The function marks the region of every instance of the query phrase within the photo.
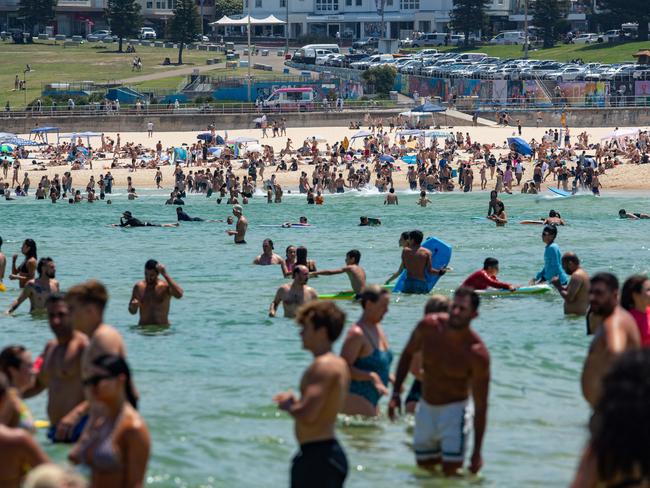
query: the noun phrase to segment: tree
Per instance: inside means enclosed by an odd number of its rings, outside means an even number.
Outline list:
[[[532,23],[541,30],[543,39],[543,48],[549,48],[553,47],[557,38],[559,29],[565,17],[568,8],[568,4],[567,0],[536,0],[532,6]]]
[[[638,40],[648,40],[649,31],[648,24],[650,21],[650,2],[647,0],[598,0],[599,7],[607,11],[610,16],[617,19],[619,24],[629,22],[638,23]]]
[[[215,19],[219,19],[225,15],[230,16],[240,14],[242,14],[244,6],[242,0],[216,0],[215,5]]]
[[[122,52],[123,39],[130,36],[136,36],[142,24],[142,19],[140,15],[141,5],[135,0],[108,0],[105,12],[105,17],[111,29],[111,33],[119,38],[119,43],[118,51]]]
[[[31,33],[34,33],[34,28],[39,27],[48,23],[55,18],[55,8],[57,4],[57,0],[20,0],[18,12],[18,16],[24,18],[25,27],[28,28]]]
[[[451,15],[451,22],[453,29],[464,34],[465,38],[464,42],[465,46],[469,46],[470,42],[470,34],[480,29],[484,26],[486,18],[485,9],[490,0],[454,0]]]
[[[198,34],[201,32],[200,17],[197,7],[194,0],[176,0],[176,4],[170,24],[170,36],[174,42],[177,42],[179,47],[178,64],[182,64],[182,54],[185,44],[193,42]]]
[[[371,68],[363,72],[362,79],[368,84],[373,86],[377,94],[385,96],[388,95],[393,88],[396,76],[396,71],[394,67],[385,65]]]

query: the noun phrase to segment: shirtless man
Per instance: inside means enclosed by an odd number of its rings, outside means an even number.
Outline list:
[[[431,200],[428,199],[426,195],[426,191],[422,190],[420,193],[420,197],[417,202],[417,206],[418,205],[424,208],[425,207],[429,204],[432,203]]]
[[[349,387],[350,377],[348,367],[345,361],[332,352],[332,345],[341,334],[345,321],[345,315],[333,302],[312,302],[298,310],[297,321],[301,328],[302,346],[313,354],[314,360],[304,373],[300,384],[301,398],[297,399],[291,391],[279,393],[273,398],[279,409],[288,412],[295,420],[295,433],[301,451],[294,457],[291,472],[291,486],[295,488],[316,487],[338,488],[343,486],[347,473],[348,465],[345,453],[335,437],[335,427],[338,413],[342,410]]]
[[[234,244],[246,244],[245,237],[248,225],[248,221],[243,214],[243,209],[241,205],[237,204],[232,206],[232,211],[233,215],[237,218],[236,230],[226,230],[227,234],[234,237]]]
[[[406,269],[407,275],[402,292],[405,293],[424,294],[429,293],[429,289],[426,279],[426,274],[437,274],[442,275],[446,272],[445,268],[439,270],[432,268],[431,261],[432,255],[431,251],[420,246],[423,239],[422,231],[414,230],[409,233],[408,244],[402,251],[402,261],[399,269],[384,283],[387,285],[401,274]]]
[[[620,306],[618,293],[619,285],[617,278],[609,273],[598,273],[591,278],[590,282],[589,299],[592,312],[603,318],[603,322],[596,330],[583,367],[581,382],[583,395],[587,401],[593,408],[600,396],[602,379],[618,356],[628,350],[637,349],[641,346],[640,335],[635,320],[627,311]]]
[[[59,292],[59,282],[55,279],[56,271],[56,267],[54,261],[49,257],[39,259],[37,266],[38,278],[32,279],[27,282],[20,295],[12,304],[6,313],[9,314],[13,313],[25,300],[29,299],[30,303],[30,313],[40,313],[45,311],[45,305],[48,298],[53,294]]]
[[[345,266],[339,269],[318,271],[310,273],[310,277],[315,277],[320,275],[327,276],[346,273],[350,281],[353,290],[358,296],[366,285],[366,274],[364,269],[359,264],[361,256],[360,252],[355,249],[346,252]]]
[[[269,309],[269,316],[275,318],[278,306],[282,303],[284,310],[284,316],[290,318],[295,317],[297,309],[304,304],[318,299],[317,294],[315,290],[307,285],[309,277],[309,271],[307,267],[303,265],[296,265],[292,270],[293,282],[290,284],[284,284],[279,287]]]
[[[87,420],[86,416],[77,418],[73,411],[85,401],[81,373],[81,361],[88,342],[86,335],[73,329],[70,320],[68,306],[65,302],[63,295],[58,293],[50,296],[47,301],[47,308],[49,325],[56,338],[47,343],[42,354],[43,362],[37,375],[34,387],[25,393],[23,397],[28,398],[36,395],[45,389],[48,389],[48,402],[47,409],[50,427],[46,436],[54,442],[68,442],[72,443],[78,440]]]
[[[388,412],[390,418],[395,419],[395,409],[401,410],[401,389],[410,367],[413,356],[418,352],[422,351],[422,396],[415,416],[414,447],[417,464],[424,469],[433,470],[441,463],[443,472],[447,477],[457,475],[464,462],[466,444],[465,440],[471,431],[473,416],[474,445],[470,460],[469,470],[476,474],[483,465],[481,451],[487,421],[488,395],[490,376],[490,360],[488,350],[479,336],[471,327],[471,321],[478,316],[479,297],[472,289],[461,287],[456,290],[450,312],[427,315],[417,325],[401,355]],[[471,394],[476,412],[474,416],[470,398]]]
[[[633,220],[642,219],[650,219],[650,215],[643,213],[630,213],[625,211],[627,210],[623,209],[620,209],[618,213],[620,219],[629,219]]]
[[[398,205],[398,198],[395,192],[394,188],[390,188],[389,192],[386,196],[385,198],[384,205]]]
[[[140,316],[139,325],[170,325],[168,319],[171,297],[179,299],[183,297],[183,290],[171,277],[168,273],[164,265],[150,258],[145,264],[145,278],[134,285],[131,298],[128,309],[132,315],[140,311]],[[160,273],[163,276],[164,280],[158,278]]]
[[[68,306],[68,310],[71,323],[74,329],[83,333],[89,338],[89,342],[83,353],[81,361],[81,375],[83,379],[92,375],[94,361],[99,357],[106,354],[126,357],[126,347],[120,333],[113,327],[103,322],[103,314],[108,298],[108,294],[104,285],[97,281],[92,280],[76,285],[69,289],[65,296],[65,301]],[[93,413],[94,408],[90,406],[90,402],[87,400],[76,407],[65,416],[70,425],[76,425],[81,421],[82,417]]]
[[[564,226],[565,222],[555,210],[550,210],[548,218],[544,219],[542,223],[542,224],[547,225],[559,225]]]
[[[280,265],[284,262],[283,258],[274,252],[274,242],[270,239],[265,239],[262,244],[263,252],[258,256],[254,259],[253,264],[258,265],[273,265],[280,264]]]
[[[579,259],[575,253],[567,252],[562,257],[562,266],[565,271],[570,277],[568,284],[566,286],[562,286],[558,277],[553,277],[550,282],[557,289],[564,300],[564,313],[567,315],[572,314],[585,316],[589,307],[589,290],[590,286],[589,277],[586,271],[580,267],[580,263]]]

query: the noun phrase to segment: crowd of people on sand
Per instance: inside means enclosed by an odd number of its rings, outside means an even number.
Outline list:
[[[483,441],[487,430],[489,384],[499,373],[491,369],[489,350],[471,324],[479,315],[480,293],[487,289],[517,290],[519,285],[500,280],[500,262],[491,256],[457,288],[453,296],[431,295],[425,277],[445,274],[447,267],[433,268],[431,251],[422,246],[423,232],[414,230],[400,234],[401,265],[381,286],[367,282],[359,249],[348,250],[339,268],[320,270],[304,246],[287,246],[284,257],[275,253],[273,240],[265,239],[253,265],[277,265],[288,282],[278,288],[267,312],[274,318],[280,309],[299,324],[303,347],[315,356],[301,379],[300,396],[284,391],[273,397],[279,408],[294,418],[299,451],[291,464],[291,487],[344,486],[348,468],[346,453],[336,439],[336,421],[339,414],[374,418],[380,415],[380,398],[389,396],[387,416],[394,420],[402,408],[402,390],[409,373],[414,377],[403,404],[406,411],[414,414],[413,449],[417,466],[448,477],[478,472],[483,466]],[[38,426],[24,401],[47,390],[48,440],[71,443],[68,460],[90,467],[90,486],[142,486],[152,446],[146,422],[137,409],[139,397],[121,333],[102,319],[109,293],[102,283],[90,280],[60,292],[54,258],[38,256],[36,241],[27,238],[21,246],[22,263],[15,254],[8,269],[0,238],[0,284],[9,270],[8,280],[17,282],[20,291],[6,313],[12,314],[28,301],[31,313],[46,315],[54,337],[35,360],[23,345],[5,345],[0,352],[0,479],[2,486],[19,486],[28,471],[28,479],[69,479],[69,486],[82,486],[86,482],[73,473],[52,465],[33,434]],[[542,224],[543,266],[531,279],[528,285],[547,284],[555,288],[564,301],[564,314],[587,317],[587,334],[594,335],[584,361],[581,382],[583,395],[591,408],[590,435],[572,484],[574,488],[621,485],[643,487],[650,479],[641,443],[650,397],[645,376],[650,367],[650,279],[642,274],[629,277],[621,287],[615,275],[600,272],[589,276],[574,252],[560,252],[558,230],[565,222],[555,210],[537,223]],[[144,278],[134,285],[130,301],[124,305],[131,314],[139,314],[139,325],[169,326],[171,299],[182,299],[184,291],[162,264],[150,258],[144,265]],[[390,282],[405,272],[404,292],[428,295],[421,318],[401,352],[397,366],[393,365],[394,351],[381,323],[391,304]],[[354,299],[361,305],[360,317],[347,328],[339,356],[331,351],[343,330],[347,316],[333,301],[320,300],[309,279],[340,274],[348,276]],[[236,244],[245,245],[248,222],[242,205],[234,202],[228,224],[235,224],[235,230],[226,230]],[[178,221],[203,221],[186,213],[181,201],[188,179],[179,176],[183,171],[179,165],[171,204],[175,205]],[[130,228],[179,225],[146,223],[126,210],[117,226]],[[488,214],[498,223],[506,218],[496,190],[489,195]],[[293,225],[310,226],[303,216]],[[471,453],[466,441],[474,433]],[[426,191],[418,203],[426,207]],[[210,191],[209,181],[199,191]]]

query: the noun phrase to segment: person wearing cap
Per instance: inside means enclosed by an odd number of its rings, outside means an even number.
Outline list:
[[[248,221],[243,214],[243,209],[241,205],[237,204],[233,206],[232,211],[233,215],[237,218],[236,230],[226,230],[227,234],[234,237],[234,244],[246,244],[245,237],[248,225]]]
[[[155,224],[148,222],[144,222],[132,216],[132,213],[129,211],[125,211],[120,219],[119,227],[175,227],[179,225],[178,223],[164,224]]]

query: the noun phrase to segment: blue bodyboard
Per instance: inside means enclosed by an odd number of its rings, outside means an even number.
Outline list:
[[[429,237],[422,243],[422,247],[426,248],[432,252],[432,267],[435,269],[439,269],[448,266],[452,253],[452,247],[440,240],[434,237]],[[399,293],[402,291],[407,274],[405,269],[398,278],[392,292]],[[440,277],[440,275],[431,275],[427,274],[425,275],[429,293],[434,288]]]

